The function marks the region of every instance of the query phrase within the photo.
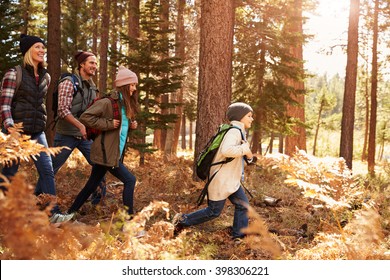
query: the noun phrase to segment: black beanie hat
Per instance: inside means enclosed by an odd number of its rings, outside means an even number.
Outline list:
[[[25,55],[25,54],[34,44],[39,42],[45,45],[45,42],[41,39],[39,37],[26,35],[27,34],[21,34],[20,37],[20,50],[23,56]]]
[[[227,112],[226,114],[229,121],[234,121],[232,120],[240,121],[244,116],[250,112],[253,112],[253,109],[248,104],[241,102],[235,102],[237,103],[233,103],[228,107]]]

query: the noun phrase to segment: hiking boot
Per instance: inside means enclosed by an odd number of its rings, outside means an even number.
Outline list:
[[[235,237],[237,238],[233,238],[233,241],[235,245],[239,245],[243,243],[244,241],[243,242],[243,237]]]
[[[66,222],[72,219],[74,215],[74,213],[66,214],[59,213],[55,213],[49,218],[49,222],[52,223],[61,223]]]
[[[100,201],[105,198],[106,194],[106,182],[105,177],[100,183],[98,189],[94,192],[91,195],[91,202],[94,206],[95,205],[99,204]]]
[[[181,213],[177,213],[174,217],[172,223],[174,227],[174,230],[173,234],[174,238],[176,236],[185,228],[184,225],[181,224],[181,222],[183,219],[183,215]]]

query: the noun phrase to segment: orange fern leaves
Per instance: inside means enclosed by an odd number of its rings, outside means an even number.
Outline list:
[[[279,162],[278,166],[287,173],[286,184],[296,186],[303,190],[302,192],[305,197],[315,199],[323,203],[325,207],[335,210],[349,207],[353,201],[363,193],[360,187],[354,184],[354,180],[350,171],[342,158],[319,158],[312,156],[298,149],[292,157],[286,158]],[[322,207],[318,205],[316,207]]]
[[[70,148],[66,147],[55,147],[47,148],[33,140],[32,141],[29,135],[22,134],[22,124],[15,124],[15,127],[9,129],[10,134],[7,135],[1,132],[0,133],[0,163],[4,165],[10,165],[15,162],[19,160],[28,162],[31,156],[35,160],[40,153],[44,152],[50,155],[57,155],[63,148],[68,149]]]

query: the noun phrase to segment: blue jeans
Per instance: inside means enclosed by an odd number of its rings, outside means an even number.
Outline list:
[[[248,227],[248,223],[247,206],[249,203],[248,199],[245,194],[244,190],[241,186],[235,193],[231,194],[228,198],[232,203],[235,207],[234,213],[233,228],[232,234],[233,238],[240,238],[245,236],[245,234],[241,232],[242,229]],[[227,200],[213,201],[209,200],[207,207],[191,213],[183,215],[180,224],[186,227],[195,225],[203,223],[209,221],[218,217],[221,213],[224,207],[226,201]]]
[[[39,180],[41,183],[41,193],[48,194],[55,196],[56,194],[54,177],[54,173],[53,169],[51,156],[44,152],[41,152],[38,158],[37,156],[35,161],[33,160],[38,172],[39,176]],[[19,159],[18,162],[10,166],[5,166],[2,170],[2,174],[6,176],[9,179],[17,173],[20,163]],[[36,140],[37,142],[45,147],[48,147],[48,145],[44,131],[39,133],[35,133],[31,135],[31,140]]]
[[[124,184],[124,187],[122,195],[123,203],[127,208],[128,214],[133,214],[133,197],[136,180],[135,176],[120,162],[118,168],[113,168],[97,164],[93,165],[91,174],[84,188],[80,191],[75,200],[69,209],[67,213],[72,213],[78,211],[87,200],[90,195],[97,189],[99,183],[108,171],[117,178]]]
[[[83,155],[89,164],[93,165],[90,159],[90,155],[92,140],[86,140],[72,136],[56,133],[54,140],[54,147],[66,146],[70,148],[70,150],[66,149],[62,149],[60,153],[52,157],[53,166],[54,174],[56,174],[66,161],[76,147]],[[40,179],[37,184],[35,190],[35,194],[38,195],[42,193],[42,180]]]

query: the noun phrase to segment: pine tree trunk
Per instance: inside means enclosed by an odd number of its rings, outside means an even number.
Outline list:
[[[21,33],[27,34],[29,35],[31,34],[28,34],[28,30],[30,14],[30,0],[26,0],[25,3],[23,17],[23,23],[24,23],[22,27]],[[49,13],[48,15],[50,15]]]
[[[140,34],[140,16],[139,18],[140,10],[140,0],[129,0],[128,13],[128,37],[134,39],[139,38]],[[129,47],[129,56],[132,51],[133,51],[131,47]]]
[[[321,120],[321,116],[323,109],[324,105],[324,99],[322,99],[321,102],[317,118],[317,121],[316,128],[314,137],[313,152],[314,157],[316,154],[316,149],[318,136]],[[325,98],[324,95],[323,98]]]
[[[108,54],[109,29],[110,19],[110,0],[104,0],[104,3],[102,13],[101,37],[99,49],[99,91],[103,93],[107,91],[107,76],[108,62],[107,58]]]
[[[374,17],[373,27],[374,29],[373,36],[372,59],[372,65],[371,88],[371,101],[370,124],[369,136],[368,147],[368,171],[371,176],[375,176],[375,161],[376,139],[376,134],[377,112],[377,101],[378,67],[377,55],[378,35],[378,24],[379,4],[379,0],[375,0]]]
[[[184,17],[184,13],[186,2],[185,0],[178,0],[178,11],[177,20],[176,43],[177,44],[176,51],[176,55],[183,63],[185,60],[185,36]],[[183,105],[176,106],[175,112],[178,117],[174,127],[173,144],[172,151],[176,155],[178,146],[179,138],[181,127],[181,121],[183,113]],[[183,104],[184,96],[184,90],[182,86],[177,92],[176,97],[176,103]],[[178,75],[183,75],[183,69],[181,69]],[[185,133],[185,128],[184,131]]]
[[[306,132],[305,128],[297,124],[293,129],[296,135],[288,135],[285,140],[285,154],[291,155],[295,152],[296,148],[302,150],[306,150]],[[292,33],[303,35],[302,24],[302,0],[291,0],[290,5],[290,9],[292,9],[292,21],[289,29]],[[298,106],[287,105],[287,116],[292,117],[299,120],[303,123],[305,122],[305,113],[304,109],[305,99],[303,92],[298,94],[294,94],[290,97],[302,106],[298,107]],[[290,47],[290,54],[299,61],[296,66],[301,74],[302,77],[304,72],[303,65],[303,50],[302,41],[300,40],[294,44],[296,45]],[[299,91],[304,92],[304,82],[299,80],[299,81],[288,78],[287,77],[286,84],[291,87],[297,92]]]
[[[112,32],[110,32],[111,37],[110,40],[110,44],[112,52],[112,53],[116,53],[117,51],[117,42],[120,42],[119,34],[118,29],[119,26],[118,21],[120,18],[118,14],[117,1],[118,0],[112,0],[111,6],[112,4],[113,17],[113,21],[111,25]],[[109,77],[109,81],[111,81],[111,86],[110,84],[109,88],[115,88],[115,79],[117,70],[115,66],[110,66]],[[111,59],[116,59],[113,57],[111,57]]]
[[[161,22],[160,23],[160,27],[163,32],[167,32],[169,28],[169,0],[160,0],[161,9],[160,18]],[[157,130],[155,131],[160,131],[160,142],[156,144],[158,148],[164,151],[164,155],[166,156],[165,152],[166,148],[165,149],[166,145],[168,130],[170,134],[172,129],[173,128]],[[167,109],[167,106],[170,101],[168,94],[165,93],[160,96],[160,101],[162,106],[160,106],[162,115],[166,115],[169,114],[169,109]],[[166,34],[164,34],[163,43],[163,49],[168,50],[162,56],[163,59],[170,57],[168,51],[169,47],[168,38]],[[168,78],[168,74],[163,74],[166,76],[162,78]],[[170,148],[171,144],[171,141],[167,144]],[[169,142],[173,139],[170,136]]]
[[[340,149],[340,156],[344,158],[348,167],[352,170],[353,150],[353,142],[355,111],[355,101],[356,89],[357,69],[358,47],[358,34],[359,14],[360,4],[359,0],[350,0],[350,10],[349,19],[348,36],[347,57],[347,61],[345,83],[341,130]]]
[[[233,34],[234,20],[234,0],[202,0],[201,5],[200,38],[199,77],[197,113],[195,153],[195,159],[207,142],[210,137],[214,134],[217,128],[225,119],[226,110],[231,101],[232,87],[231,88],[232,68]],[[196,179],[195,172],[193,178]]]
[[[193,150],[193,123],[194,122],[190,121],[189,128],[189,149],[192,150]]]
[[[184,113],[181,117],[181,123],[182,121],[181,128],[181,149],[184,150],[186,149],[186,117]]]
[[[369,127],[370,109],[369,110],[370,104],[368,89],[368,83],[369,83],[368,78],[367,76],[365,83],[365,90],[364,94],[365,104],[365,121],[364,138],[362,154],[362,161],[366,161],[367,159],[367,149],[368,143]],[[368,71],[367,70],[366,75],[368,75]]]
[[[48,125],[45,132],[49,146],[52,146],[54,142],[54,136],[55,132],[54,127],[54,112],[50,109],[52,108],[53,98],[52,96],[56,82],[59,78],[61,73],[61,41],[57,39],[61,37],[61,24],[60,20],[61,12],[61,7],[60,0],[54,0],[48,2],[48,45],[47,49],[48,65],[48,71],[51,75],[51,83],[48,92],[46,101],[47,115],[47,123]]]
[[[91,15],[92,17],[93,26],[92,43],[92,49],[93,53],[97,54],[98,48],[98,42],[97,44],[98,36],[98,17],[99,11],[98,2],[97,0],[93,0],[92,7]]]

